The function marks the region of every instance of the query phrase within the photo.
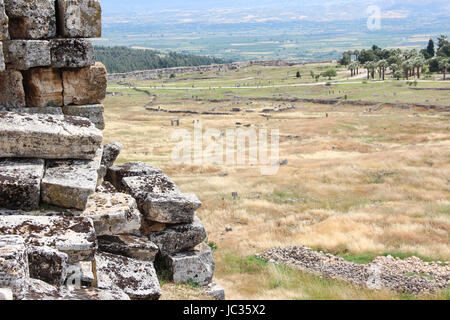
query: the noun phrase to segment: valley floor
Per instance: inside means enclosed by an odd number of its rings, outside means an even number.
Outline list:
[[[105,102],[106,129],[104,133],[107,142],[118,140],[125,145],[118,162],[143,161],[160,167],[175,180],[184,192],[196,193],[204,205],[198,212],[209,233],[208,241],[215,249],[216,281],[225,288],[229,299],[387,299],[418,298],[449,299],[449,290],[432,296],[417,296],[381,290],[374,291],[344,282],[304,273],[289,267],[266,262],[254,256],[275,247],[306,246],[338,255],[349,261],[368,263],[378,255],[390,255],[404,258],[413,255],[428,261],[450,261],[450,113],[408,107],[402,108],[382,107],[375,110],[368,107],[344,104],[330,105],[254,100],[255,97],[304,97],[335,98],[347,94],[349,98],[373,101],[404,103],[418,102],[450,106],[450,82],[418,83],[416,88],[429,88],[424,90],[415,90],[401,82],[347,84],[336,86],[317,83],[300,88],[254,88],[238,95],[232,89],[200,90],[198,94],[182,89],[190,80],[169,81],[163,85],[179,86],[181,90],[158,90],[158,81],[132,81],[134,86],[151,87],[149,91],[157,96],[151,107],[167,110],[190,110],[224,114],[176,114],[146,110],[150,97],[145,93],[111,83],[109,91],[120,93],[109,96]],[[263,176],[257,165],[174,164],[170,158],[177,142],[171,139],[172,132],[180,128],[192,132],[198,119],[205,130],[213,128],[223,132],[227,129],[280,129],[280,159],[283,163],[276,175]],[[266,75],[265,81],[293,83],[294,67],[288,80],[286,71],[271,68],[216,75],[214,80],[202,80],[194,85],[220,87],[212,82],[252,84],[252,80],[244,80],[250,71],[254,75]],[[171,293],[164,298],[202,298],[196,287],[163,284]],[[180,119],[180,127],[171,127],[171,119]],[[341,71],[339,79],[347,79],[346,71]],[[262,111],[268,108],[276,111],[268,113]]]

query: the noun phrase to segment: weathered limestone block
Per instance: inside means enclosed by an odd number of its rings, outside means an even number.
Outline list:
[[[161,290],[153,263],[145,261],[140,261],[117,255],[102,253],[95,256],[96,260],[98,287],[105,289],[114,289],[119,288],[129,295],[131,299],[148,300],[158,300],[161,294]]]
[[[44,176],[41,183],[41,198],[43,202],[65,208],[72,208],[82,210],[86,209],[89,197],[95,192],[97,185],[98,172],[100,165],[102,153],[102,149],[99,147],[93,160],[50,160],[46,162],[46,168]]]
[[[23,86],[23,77],[21,72],[13,70],[7,70],[0,73],[0,106],[10,107],[15,108],[20,108],[26,106],[25,94]]]
[[[53,0],[35,0],[31,1],[27,0],[4,0],[5,4],[6,12],[9,18],[9,32],[12,39],[46,39],[56,37],[56,21],[55,4]]]
[[[0,0],[0,41],[6,40],[9,38],[8,25],[8,21],[9,21],[8,17],[5,12],[5,9],[4,0]],[[2,50],[0,49],[0,56]],[[1,41],[0,43],[0,47],[1,47]]]
[[[92,40],[84,39],[54,39],[50,41],[51,51],[52,67],[59,68],[79,68],[91,66],[95,64],[94,57],[94,50]]]
[[[40,185],[44,172],[44,161],[40,159],[0,159],[0,208],[30,210],[36,209],[39,207],[40,195]]]
[[[34,114],[32,115],[9,112],[0,112],[0,157],[27,157],[47,159],[93,159],[101,145],[102,139],[102,133],[88,120],[81,118],[66,116]]]
[[[142,237],[138,237],[129,235],[118,235],[116,236],[102,236],[98,237],[98,247],[99,251],[123,256],[134,259],[139,260],[153,262],[159,250],[157,246],[146,238]]]
[[[0,235],[19,235],[23,237],[26,244],[38,246],[48,246],[65,253],[69,256],[69,263],[74,263],[78,261],[89,261],[93,260],[97,244],[94,226],[91,219],[80,217],[67,218],[63,217],[31,216],[17,216],[0,216]]]
[[[101,16],[102,12],[100,2],[99,0],[57,0],[58,24],[60,35],[69,38],[100,38],[102,33]]]
[[[122,144],[118,142],[113,142],[106,144],[103,148],[102,165],[108,168],[110,168],[114,163],[118,157],[120,153],[123,148]]]
[[[130,300],[129,296],[120,290],[106,290],[95,288],[86,288],[82,287],[72,291],[65,288],[58,288],[40,280],[36,279],[29,279],[27,282],[27,289],[22,300],[94,300]]]
[[[27,70],[34,67],[45,67],[51,65],[50,44],[49,41],[43,40],[12,40],[4,42],[4,48],[5,62],[8,68],[19,70]]]
[[[46,246],[34,246],[32,245],[27,248],[30,276],[32,278],[41,280],[56,286],[62,286],[67,276],[68,262],[69,259],[67,254]]]
[[[79,263],[81,270],[81,281],[82,285],[91,286],[93,285],[96,280],[96,271],[94,274],[95,266],[95,265],[93,261],[81,261]]]
[[[123,192],[125,189],[122,180],[125,177],[139,176],[143,176],[150,175],[156,173],[162,173],[161,169],[154,167],[142,162],[131,162],[125,164],[108,168],[107,173],[105,177],[105,180],[111,183],[119,192]]]
[[[109,182],[105,181],[103,181],[103,183],[97,187],[97,192],[104,193],[117,193],[117,191],[113,185]]]
[[[64,87],[64,104],[67,105],[74,104],[79,105],[94,104],[98,104],[105,100],[107,83],[106,76],[107,74],[105,66],[100,62],[96,62],[95,65],[84,68],[63,70],[62,74]]]
[[[104,106],[100,104],[94,105],[82,105],[84,106],[76,105],[67,105],[63,107],[63,114],[70,116],[75,116],[85,118],[91,121],[98,129],[103,130],[105,127],[104,117],[103,114],[104,110]]]
[[[5,69],[5,62],[3,52],[3,45],[1,41],[0,43],[0,72],[4,71]]]
[[[201,243],[206,239],[207,235],[205,228],[199,219],[195,216],[193,223],[189,224],[182,224],[165,227],[167,228],[159,232],[154,232],[150,233],[149,239],[158,246],[162,254],[166,255],[180,252],[194,247]]]
[[[14,298],[18,299],[22,297],[26,288],[26,284],[25,280],[29,277],[28,259],[24,239],[17,235],[2,235],[0,231],[0,287],[5,288],[9,288],[13,291]]]
[[[140,211],[148,220],[161,223],[177,224],[180,223],[192,223],[196,211],[202,204],[194,194],[188,194],[176,193],[170,190],[178,189],[174,184],[172,188],[167,176],[159,174],[142,177],[129,177],[122,179],[127,193],[131,194],[137,201]],[[157,192],[150,192],[152,190]]]
[[[61,75],[59,69],[47,68],[33,68],[24,72],[24,87],[26,95],[27,107],[61,107],[63,104],[63,91]]]
[[[175,283],[186,283],[191,281],[203,286],[205,286],[212,282],[215,266],[212,255],[212,250],[206,243],[202,243],[193,250],[169,255],[165,256],[165,260],[172,278]]]
[[[86,209],[80,216],[91,218],[93,220],[95,229],[97,235],[110,235],[130,233],[136,233],[139,231],[141,224],[141,215],[137,208],[136,201],[129,195],[118,193],[96,193],[88,200]]]
[[[0,301],[12,301],[13,299],[13,291],[9,288],[0,288]]]
[[[62,108],[58,107],[32,107],[30,108],[26,107],[22,108],[4,107],[0,106],[0,112],[4,111],[11,112],[21,113],[32,114],[40,114],[59,115],[63,115],[62,110]]]
[[[123,147],[119,142],[113,142],[107,144],[103,146],[103,154],[102,158],[101,167],[99,171],[99,179],[100,177],[102,184],[107,172],[107,169],[111,167],[114,163],[119,155]]]
[[[223,287],[213,282],[206,287],[205,294],[215,299],[216,300],[225,300],[225,291]]]

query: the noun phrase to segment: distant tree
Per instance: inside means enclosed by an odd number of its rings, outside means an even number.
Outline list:
[[[397,71],[395,71],[393,75],[393,77],[397,80],[401,80],[399,79],[403,76],[403,72],[399,70]]]
[[[189,54],[176,53],[174,52],[164,53],[152,50],[143,50],[133,49],[126,47],[103,47],[95,46],[95,58],[96,60],[104,63],[109,73],[113,73],[126,72],[138,70],[146,70],[162,68],[205,65],[225,63],[230,61],[225,61],[221,59],[214,58]]]
[[[322,73],[323,78],[324,77],[328,77],[328,80],[331,80],[333,76],[334,77],[338,76],[337,75],[337,72],[335,68],[329,68],[329,69]]]
[[[446,74],[448,70],[449,68],[450,70],[450,59],[442,59],[439,63],[439,68],[443,74],[443,80],[446,80]]]
[[[353,53],[354,52],[348,51],[343,53],[343,57],[338,61],[340,65],[347,66],[351,63],[351,57]]]
[[[313,70],[310,70],[310,74],[313,79],[317,82],[319,81],[320,75],[321,74],[318,74],[316,75]]]
[[[435,47],[433,39],[430,39],[428,43],[428,45],[426,49],[427,54],[428,52],[428,58],[426,59],[429,59],[435,56]]]
[[[450,57],[450,43],[448,43],[444,45],[438,50],[437,55],[441,57]]]
[[[296,76],[297,78],[301,78],[301,74],[300,71],[297,71]]]
[[[418,57],[414,59],[413,58],[412,64],[413,68],[416,68],[417,72],[417,77],[420,78],[420,72],[423,67],[425,64],[425,62],[423,58],[422,57]]]
[[[352,78],[355,74],[356,70],[356,65],[357,64],[353,63],[348,66],[348,70],[352,71],[351,72],[351,76]]]
[[[377,65],[379,69],[379,73],[383,80],[385,80],[385,75],[386,69],[387,69],[389,65],[387,61],[385,60],[380,60],[377,64]]]
[[[448,37],[445,35],[441,35],[441,36],[437,38],[438,42],[438,50],[441,49],[441,48],[449,43],[448,41]]]
[[[408,80],[411,75],[411,69],[413,68],[411,60],[406,60],[408,61],[403,62],[402,67],[406,80]]]
[[[362,64],[365,64],[366,62],[375,61],[377,60],[377,57],[372,50],[365,50],[363,49],[358,57],[358,61]]]
[[[400,70],[400,66],[399,65],[394,63],[395,64],[391,64],[389,68],[391,69],[393,73],[393,77],[396,78],[396,75],[399,70]],[[400,72],[400,78],[402,75],[401,70]]]

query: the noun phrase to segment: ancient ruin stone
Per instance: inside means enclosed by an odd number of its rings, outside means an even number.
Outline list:
[[[99,171],[99,176],[101,179],[103,184],[103,180],[107,172],[107,169],[111,167],[114,163],[119,155],[123,147],[119,142],[113,142],[107,144],[103,146],[103,154],[102,158],[101,167]]]
[[[122,143],[116,142],[112,142],[105,145],[104,144],[103,150],[103,154],[101,164],[106,167],[108,168],[112,166],[118,157],[123,147]]]
[[[46,162],[46,167],[45,174],[41,183],[41,198],[43,202],[65,208],[72,208],[82,210],[86,209],[89,197],[95,192],[97,185],[98,172],[100,165],[102,153],[102,148],[97,150],[96,157],[92,160],[51,160]]]
[[[139,177],[127,177],[122,180],[126,192],[130,194],[137,200],[139,208],[142,213],[148,220],[163,223],[177,224],[178,223],[189,223],[193,221],[195,212],[202,204],[194,194],[185,194],[179,193],[178,187],[174,184],[170,178],[163,174],[158,173],[156,174]]]
[[[153,263],[145,261],[140,261],[117,255],[102,253],[95,256],[97,271],[97,284],[99,288],[106,289],[114,289],[118,288],[122,290],[133,299],[146,300],[158,300],[161,294],[161,290]]]
[[[61,286],[63,285],[67,275],[68,261],[68,255],[50,247],[42,246],[34,246],[32,245],[27,248],[30,276],[32,278],[41,280],[56,286]]]
[[[99,251],[123,256],[139,260],[153,262],[159,250],[157,246],[146,238],[142,237],[138,237],[129,235],[119,235],[115,236],[102,236],[98,237],[98,245]]]
[[[5,64],[3,52],[3,45],[1,41],[0,43],[0,72],[4,71],[5,69]]]
[[[195,212],[202,204],[194,194],[183,194],[171,179],[162,173],[153,173],[155,174],[137,177],[126,177],[122,179],[125,191],[137,199],[138,205],[145,217],[152,221],[163,223],[169,223],[173,224],[182,223],[192,223]]]
[[[62,96],[62,90],[63,92],[61,76],[59,70],[51,68],[33,68],[24,72],[24,86],[26,97],[27,107],[59,107],[63,105]]]
[[[63,114],[70,116],[75,116],[85,118],[91,121],[98,129],[103,130],[105,127],[104,117],[103,114],[104,110],[104,106],[100,104],[94,105],[82,105],[84,106],[75,105],[63,106]]]
[[[50,41],[51,51],[52,67],[59,68],[79,68],[91,66],[95,64],[94,57],[94,50],[92,41],[87,39],[54,39]]]
[[[104,193],[116,193],[117,191],[113,185],[109,182],[105,181],[103,181],[103,183],[97,187],[97,192]]]
[[[9,301],[13,300],[13,293],[11,289],[9,288],[0,288],[0,301]]]
[[[212,255],[212,250],[206,243],[202,243],[193,250],[179,253],[172,254],[165,256],[165,261],[168,267],[170,273],[175,283],[182,283],[193,282],[203,286],[207,285],[212,282],[215,266]]]
[[[216,300],[225,300],[225,291],[223,287],[213,282],[206,287],[205,294],[211,297]]]
[[[36,0],[32,1],[26,0],[4,0],[5,4],[6,12],[9,18],[9,32],[12,39],[46,39],[55,37],[56,33],[56,22],[55,5],[53,0]]]
[[[21,72],[12,70],[7,70],[0,73],[0,106],[16,108],[26,107],[25,94],[22,81],[23,79]]]
[[[39,208],[40,192],[40,183],[44,173],[44,161],[39,159],[0,159],[0,208],[31,210]]]
[[[60,35],[69,38],[100,38],[102,33],[101,16],[102,11],[101,8],[100,1],[96,0],[57,0],[58,24]]]
[[[161,169],[154,167],[142,162],[132,162],[121,165],[115,166],[109,168],[105,177],[105,180],[111,183],[117,190],[121,192],[125,191],[124,184],[123,186],[122,180],[124,177],[141,176],[150,175],[156,173],[162,173]]]
[[[158,246],[162,254],[166,255],[180,252],[194,247],[201,243],[206,239],[207,235],[205,228],[199,219],[195,216],[193,223],[168,226],[163,231],[150,233],[149,239]]]
[[[49,41],[41,40],[13,40],[4,42],[4,48],[5,62],[8,68],[19,70],[27,70],[34,67],[43,67],[50,66],[51,61]]]
[[[91,218],[93,220],[95,229],[97,235],[112,235],[138,232],[141,224],[141,215],[137,208],[135,200],[129,195],[118,193],[96,193],[90,197],[85,211],[80,215],[82,216]]]
[[[9,38],[8,25],[8,21],[9,21],[8,17],[5,12],[4,0],[0,0],[0,41],[6,40]],[[0,56],[2,51],[0,48],[0,49]],[[1,47],[1,41],[0,43],[0,47]]]
[[[94,274],[95,266],[93,261],[81,261],[79,263],[81,274],[81,281],[82,285],[90,286],[94,286],[93,285],[96,280],[96,275]]]
[[[28,259],[24,239],[17,235],[5,235],[0,232],[0,287],[5,288],[9,288],[13,291],[14,298],[18,299],[23,296],[26,284],[25,281],[29,276]]]
[[[0,157],[27,157],[49,159],[93,159],[102,141],[102,133],[88,120],[81,118],[65,116],[34,114],[34,115],[11,113],[13,112],[0,112]]]
[[[105,99],[107,83],[106,76],[107,72],[105,67],[101,62],[96,62],[95,65],[86,68],[65,70],[62,72],[64,88],[64,104],[68,105],[74,104],[78,105],[95,104],[101,103]]]
[[[23,297],[21,300],[130,300],[129,296],[122,291],[117,289],[115,290],[106,290],[95,288],[81,288],[71,291],[65,288],[58,288],[38,279],[30,279],[26,281],[27,283],[27,288]]]
[[[38,246],[48,246],[65,253],[69,256],[69,263],[73,263],[79,261],[89,261],[93,259],[97,245],[94,226],[92,220],[87,218],[79,217],[66,218],[62,217],[30,216],[0,216],[0,235],[19,235],[23,237],[26,244]]]
[[[0,106],[0,112],[4,111],[11,112],[21,113],[32,114],[40,114],[59,115],[63,115],[62,110],[60,107],[32,107],[30,108],[26,107],[22,108],[4,107]]]

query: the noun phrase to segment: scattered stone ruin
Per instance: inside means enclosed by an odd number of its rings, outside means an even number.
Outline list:
[[[231,70],[235,70],[248,67],[255,66],[273,67],[290,66],[296,65],[298,63],[292,63],[279,60],[270,60],[266,61],[257,61],[237,62],[222,64],[216,64],[197,66],[178,67],[148,70],[134,71],[132,72],[107,74],[108,81],[115,82],[128,79],[143,80],[156,80],[162,78],[167,78],[173,75],[188,73],[222,72],[225,72]]]
[[[160,299],[161,289],[155,268],[163,270],[176,283],[194,282],[204,287],[204,292],[218,299],[224,299],[223,289],[213,283],[214,264],[211,248],[205,242],[207,235],[204,227],[195,214],[202,204],[195,195],[182,193],[175,183],[159,169],[144,163],[113,165],[122,148],[119,142],[102,145],[104,122],[102,101],[105,97],[107,80],[105,66],[94,61],[92,38],[101,37],[101,9],[99,0],[0,0],[0,299],[34,300],[39,299],[105,300]]]

